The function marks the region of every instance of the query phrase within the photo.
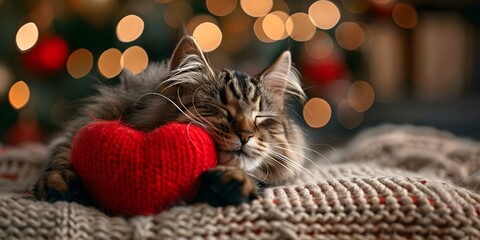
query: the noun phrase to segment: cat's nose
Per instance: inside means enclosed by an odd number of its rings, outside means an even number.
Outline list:
[[[249,131],[240,131],[236,132],[236,134],[239,138],[242,144],[243,145],[244,145],[253,137],[253,133]]]

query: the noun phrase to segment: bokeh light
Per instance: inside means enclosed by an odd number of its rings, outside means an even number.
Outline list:
[[[253,17],[260,17],[264,16],[270,12],[273,6],[273,1],[271,0],[240,0],[240,4],[242,9],[249,15]]]
[[[39,36],[39,31],[37,27],[34,22],[29,22],[18,29],[16,36],[16,44],[18,48],[21,52],[25,52],[29,50],[34,47],[38,40]]]
[[[186,26],[188,34],[193,35],[193,33],[195,30],[200,24],[208,22],[218,25],[216,18],[211,15],[204,14],[200,14],[193,17],[189,20]]]
[[[305,105],[303,109],[303,116],[305,120],[305,121],[310,127],[315,128],[320,128],[324,126],[330,121],[331,115],[331,108],[328,102],[323,99],[319,98],[311,98]]]
[[[221,20],[222,26],[232,32],[242,32],[249,29],[251,27],[252,23],[253,22],[251,17],[250,17],[246,14],[240,8],[236,8],[232,13],[228,15],[221,18]]]
[[[416,27],[418,22],[418,15],[416,11],[411,5],[403,3],[396,3],[394,7],[392,13],[392,17],[395,23],[402,28],[411,29]]]
[[[391,0],[371,0],[371,2],[377,4],[382,5],[386,5],[391,3],[393,1]]]
[[[8,98],[11,105],[14,109],[18,110],[24,107],[28,102],[30,98],[30,90],[27,84],[23,81],[18,81],[10,88]]]
[[[237,4],[237,0],[206,0],[206,5],[209,11],[213,14],[217,16],[225,16],[229,14],[236,8]]]
[[[278,11],[266,15],[262,22],[263,31],[267,36],[269,38],[273,40],[279,40],[283,39],[287,37],[287,35],[285,27],[286,19],[287,21],[289,15],[284,12]]]
[[[327,83],[323,88],[322,95],[333,105],[337,105],[348,96],[348,91],[351,84],[352,83],[348,80],[338,79]]]
[[[324,0],[314,2],[309,8],[308,13],[312,21],[317,27],[321,29],[326,30],[333,28],[337,24],[340,19],[340,12],[337,6],[334,3]]]
[[[37,5],[32,8],[31,11],[28,16],[31,21],[35,23],[40,31],[45,30],[47,30],[51,25],[55,16],[53,4],[53,2],[43,0],[45,1],[37,1]]]
[[[142,72],[147,68],[149,61],[148,55],[147,54],[145,50],[139,46],[133,46],[125,50],[121,57],[121,66],[134,74],[138,74]]]
[[[317,31],[314,36],[313,38],[308,41],[306,41],[304,45],[306,52],[308,56],[314,59],[320,60],[324,59],[328,57],[333,53],[334,49],[334,43],[330,36],[326,33],[322,31]]]
[[[342,3],[344,7],[347,11],[351,13],[358,14],[366,12],[370,7],[371,5],[369,0],[342,0]]]
[[[339,45],[343,48],[347,50],[353,50],[357,49],[364,43],[365,39],[365,34],[361,26],[358,24],[354,22],[343,22],[336,28],[335,33],[336,38]]]
[[[121,60],[122,53],[117,49],[113,48],[110,48],[102,53],[98,61],[98,69],[101,74],[106,78],[112,78],[116,76],[120,73],[122,69]]]
[[[1,64],[0,65],[0,98],[4,97],[3,96],[7,91],[11,84],[12,80],[12,75],[10,71],[5,65]]]
[[[72,53],[69,57],[67,61],[67,70],[70,75],[74,78],[78,79],[83,77],[87,75],[90,71],[92,69],[93,63],[93,57],[92,53],[88,50],[83,48],[79,49],[78,49]]]
[[[316,29],[315,25],[311,22],[309,15],[308,15],[304,13],[295,13],[288,18],[285,25],[286,25],[286,29],[289,36],[293,39],[297,41],[308,41],[314,36]]]
[[[348,100],[350,104],[353,109],[359,112],[363,112],[369,109],[372,105],[374,101],[374,91],[372,87],[368,82],[362,81],[356,81],[351,84],[351,85],[348,92]]]
[[[353,129],[357,127],[362,123],[364,116],[363,112],[359,112],[357,111],[353,108],[352,107],[347,99],[343,99],[339,104],[337,108],[337,118],[341,125],[346,128],[349,129]]]
[[[144,27],[144,21],[139,17],[135,15],[128,15],[121,19],[117,25],[116,30],[116,34],[118,39],[123,42],[131,42],[135,40],[143,33]]]
[[[164,11],[164,21],[170,26],[174,28],[180,28],[186,21],[188,19],[193,15],[193,10],[190,5],[186,2],[181,0],[177,0],[168,4],[168,5]]]
[[[268,37],[264,31],[263,27],[263,23],[264,17],[259,17],[254,23],[254,27],[253,25],[255,35],[260,41],[268,43],[275,41]]]
[[[196,27],[193,33],[193,37],[196,39],[199,45],[203,52],[210,52],[214,50],[219,46],[222,41],[222,33],[217,25],[213,23],[209,22],[204,22]]]

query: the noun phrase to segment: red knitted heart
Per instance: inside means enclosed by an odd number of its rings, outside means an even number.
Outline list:
[[[194,125],[172,123],[159,128],[149,133],[145,133],[131,128],[116,121],[110,122],[105,121],[90,124],[80,130],[74,138],[72,147],[71,160],[74,169],[81,178],[87,191],[100,206],[112,212],[129,216],[156,213],[182,200],[190,200],[194,195],[198,186],[198,176],[204,171],[216,165],[216,153],[214,144],[209,134],[202,129]]]

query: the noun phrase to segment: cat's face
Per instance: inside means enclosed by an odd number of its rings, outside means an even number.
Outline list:
[[[202,93],[197,96],[195,100],[200,103],[195,106],[196,112],[201,119],[208,123],[208,127],[217,145],[221,165],[226,165],[239,166],[247,171],[251,171],[259,166],[265,157],[265,154],[269,147],[266,140],[270,138],[272,126],[268,126],[264,124],[267,119],[281,114],[274,111],[273,107],[266,106],[267,102],[266,100],[267,96],[263,85],[257,77],[252,77],[246,74],[232,70],[225,69],[216,74],[216,88],[210,88],[203,87]]]
[[[194,45],[187,49],[188,56],[183,58],[174,55],[172,59],[172,67],[174,74],[170,81],[179,88],[181,99],[180,105],[186,107],[180,121],[193,122],[201,126],[209,132],[216,143],[219,156],[219,163],[223,165],[236,166],[250,172],[254,172],[262,169],[272,172],[272,167],[279,171],[278,165],[290,166],[288,161],[295,157],[293,151],[297,151],[290,146],[291,141],[302,142],[303,138],[294,124],[288,117],[285,110],[285,101],[288,96],[292,96],[300,98],[304,96],[297,77],[291,66],[290,53],[285,51],[270,67],[258,76],[252,76],[238,71],[226,69],[218,72],[211,70],[200,51],[190,51],[196,47]]]

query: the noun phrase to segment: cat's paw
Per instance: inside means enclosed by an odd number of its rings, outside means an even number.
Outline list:
[[[82,188],[81,181],[79,177],[76,173],[69,169],[60,169],[56,170],[48,170],[42,173],[39,179],[34,186],[33,192],[36,198],[42,200],[50,202],[63,201],[77,201]]]
[[[242,169],[232,167],[221,166],[208,170],[200,176],[200,188],[195,200],[197,202],[204,202],[214,206],[218,206],[237,205],[242,203],[246,203],[258,198],[257,188],[252,178],[246,174]]]

